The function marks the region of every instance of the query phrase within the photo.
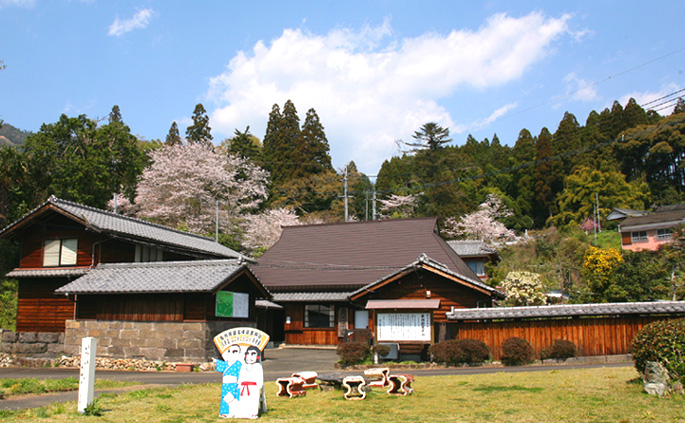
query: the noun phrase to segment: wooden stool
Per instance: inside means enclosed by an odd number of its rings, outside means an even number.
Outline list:
[[[299,378],[290,377],[286,378],[279,378],[276,382],[279,387],[279,391],[277,392],[277,396],[287,397],[292,398],[306,395],[306,392],[303,388],[304,379]]]
[[[414,376],[409,374],[397,374],[395,375],[390,375],[389,378],[390,388],[386,391],[390,395],[394,395],[403,396],[411,394],[414,390],[411,386],[411,382],[414,381]]]
[[[304,371],[306,372],[293,373],[292,376],[294,378],[300,378],[304,381],[303,385],[303,389],[307,389],[318,388],[318,384],[316,383],[316,379],[318,375],[317,372],[311,371]]]
[[[381,388],[388,387],[390,383],[389,383],[388,379],[389,373],[389,368],[376,368],[372,369],[368,369],[364,371],[364,377],[370,380],[368,384],[369,387],[376,387]]]
[[[344,397],[347,400],[362,400],[366,398],[366,392],[364,388],[366,384],[366,380],[361,376],[349,376],[344,378],[342,384],[343,388],[345,388]]]

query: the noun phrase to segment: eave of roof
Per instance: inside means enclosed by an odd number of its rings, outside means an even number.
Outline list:
[[[14,269],[6,274],[5,277],[10,278],[15,278],[19,279],[24,278],[37,278],[60,277],[72,277],[85,275],[90,269],[90,267],[65,267],[63,268],[20,268]]]
[[[615,303],[589,304],[576,304],[518,307],[507,307],[464,309],[454,309],[446,314],[447,318],[451,320],[515,319],[532,318],[567,317],[582,316],[609,315],[685,313],[685,301],[664,301],[662,302]]]
[[[243,261],[232,259],[222,260],[204,260],[172,262],[131,263],[101,264],[94,268],[85,275],[56,290],[57,294],[71,295],[76,294],[118,294],[183,293],[197,292],[202,293],[213,293],[220,289],[245,272],[251,275],[250,270]],[[267,298],[270,294],[256,279],[252,278],[255,283]]]
[[[440,308],[440,299],[426,299],[424,300],[368,300],[365,309],[370,310],[426,310],[430,309],[432,310]]]
[[[321,302],[325,301],[334,302],[345,302],[349,300],[351,292],[277,292],[273,294],[273,301],[278,303],[291,302]]]
[[[383,278],[373,282],[353,292],[350,298],[354,300],[358,299],[369,293],[374,291],[385,285],[394,281],[399,277],[414,271],[415,269],[420,268],[438,273],[466,286],[477,290],[489,295],[492,295],[500,298],[504,298],[504,294],[498,290],[485,284],[481,280],[466,277],[453,271],[444,265],[430,258],[425,255],[421,255],[416,261]]]

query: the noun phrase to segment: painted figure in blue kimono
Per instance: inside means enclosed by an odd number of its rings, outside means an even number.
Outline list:
[[[241,347],[236,344],[232,344],[222,355],[225,361],[219,360],[216,361],[216,370],[223,373],[222,384],[220,412],[220,417],[235,417],[238,410],[238,403],[240,399],[240,391],[238,383],[238,379],[243,365],[242,360]]]

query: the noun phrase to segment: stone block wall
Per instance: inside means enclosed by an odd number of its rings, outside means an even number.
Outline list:
[[[34,358],[53,358],[61,356],[64,352],[64,348],[65,334],[61,333],[37,332],[22,332],[2,331],[0,352]]]
[[[219,356],[213,341],[213,337],[225,330],[235,327],[254,327],[255,323],[247,322],[142,322],[120,321],[84,321],[68,320],[66,324],[66,330],[64,340],[64,353],[70,355],[79,355],[83,337],[93,337],[98,339],[96,355],[99,357],[143,359],[155,361],[182,362],[207,362]]]

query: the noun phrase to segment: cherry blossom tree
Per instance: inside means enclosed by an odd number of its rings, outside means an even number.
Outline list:
[[[512,215],[512,212],[506,208],[499,197],[494,194],[490,194],[486,197],[486,201],[479,205],[478,209],[474,212],[463,216],[459,218],[451,217],[446,219],[444,225],[445,227],[442,232],[446,238],[459,238],[481,240],[490,245],[500,242],[504,242],[514,240],[516,236],[515,232],[507,228],[503,223],[498,220]]]
[[[290,208],[279,208],[263,211],[265,212],[255,215],[247,215],[243,221],[243,246],[248,249],[254,252],[264,251],[269,248],[279,240],[283,226],[293,226],[299,224],[299,219],[296,213]]]
[[[197,233],[212,233],[215,227],[217,201],[219,212],[219,228],[224,233],[230,233],[237,227],[239,218],[248,211],[256,209],[266,197],[268,172],[240,157],[216,153],[212,146],[201,143],[190,143],[185,145],[167,145],[160,149],[150,153],[152,164],[144,171],[138,187],[136,203],[140,209],[139,216],[161,224],[191,231]]]
[[[379,200],[380,206],[380,212],[381,218],[390,218],[394,219],[403,218],[408,218],[413,216],[419,194],[415,195],[411,194],[404,196],[393,194],[386,200]]]

